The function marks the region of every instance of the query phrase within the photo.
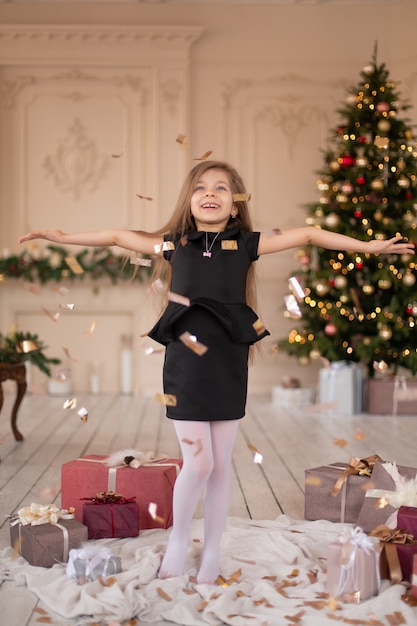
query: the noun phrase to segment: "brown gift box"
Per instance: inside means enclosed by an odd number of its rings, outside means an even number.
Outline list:
[[[68,559],[69,550],[80,548],[81,545],[88,540],[88,531],[87,527],[75,519],[59,519],[57,524],[51,523],[47,523],[35,525],[16,523],[10,525],[10,537],[12,547],[32,565],[43,567],[50,567],[57,563],[66,563]]]
[[[382,462],[376,462],[372,474],[372,482],[373,488],[365,492],[362,506],[358,518],[357,523],[364,531],[369,533],[378,526],[387,522],[389,517],[398,510],[390,505],[380,508],[378,502],[382,496],[382,492],[396,491],[395,483],[392,477],[386,470]],[[400,474],[408,480],[416,478],[417,469],[398,465],[397,468]]]
[[[344,472],[349,468],[349,464],[343,463],[334,463],[327,465],[305,470],[305,505],[304,516],[306,520],[318,520],[323,519],[333,522],[356,523],[362,506],[365,495],[364,487],[369,480],[369,476],[353,473],[346,477],[337,495],[332,495],[332,491]]]
[[[405,379],[405,381],[392,379],[369,379],[367,386],[367,412],[371,414],[417,414],[417,379]]]
[[[360,601],[368,599],[369,597],[378,595],[380,588],[380,577],[379,573],[380,563],[380,549],[379,541],[375,540],[372,548],[366,550],[348,543],[343,543],[336,541],[329,543],[327,551],[327,592],[333,596],[338,597],[348,594],[357,594]]]
[[[86,499],[93,497],[100,492],[116,492],[121,493],[127,498],[135,497],[138,505],[140,529],[165,528],[172,526],[172,504],[173,490],[177,475],[182,464],[182,460],[169,458],[135,468],[127,466],[117,467],[110,467],[102,463],[108,456],[102,455],[89,455],[64,464],[61,469],[61,508],[75,508],[75,518],[83,522],[83,505]],[[149,511],[150,502],[157,504],[156,519],[152,517]]]

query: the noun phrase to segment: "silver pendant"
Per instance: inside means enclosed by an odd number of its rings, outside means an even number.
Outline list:
[[[210,251],[203,251],[202,255],[204,256],[202,257],[206,257],[210,258],[212,255]]]

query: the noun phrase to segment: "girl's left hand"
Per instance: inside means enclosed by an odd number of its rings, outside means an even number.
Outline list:
[[[375,239],[368,242],[368,248],[367,252],[374,254],[415,254],[415,244],[411,242],[407,242],[403,241],[402,242],[403,238],[400,234],[394,237],[387,240],[383,240]]]

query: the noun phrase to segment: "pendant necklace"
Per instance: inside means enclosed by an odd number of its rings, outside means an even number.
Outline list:
[[[205,251],[202,252],[203,257],[208,257],[209,259],[212,255],[211,251],[215,242],[217,238],[220,234],[220,232],[217,233],[213,239],[209,248],[208,243],[208,232],[206,232],[205,235],[206,246],[205,247]]]

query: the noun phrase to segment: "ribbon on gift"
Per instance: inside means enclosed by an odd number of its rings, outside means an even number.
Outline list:
[[[403,577],[400,563],[396,547],[396,544],[406,544],[417,543],[414,539],[414,536],[403,529],[392,529],[382,524],[371,531],[370,535],[379,539],[379,540],[383,545],[383,552],[385,554],[387,565],[392,583],[396,584],[401,582]]]
[[[92,502],[96,504],[123,504],[127,503],[134,502],[136,498],[135,496],[128,498],[126,498],[120,494],[115,493],[111,491],[109,492],[99,492],[93,497],[88,498],[86,497],[80,499],[83,500],[87,500]]]
[[[370,497],[377,498],[381,503],[382,507],[389,505],[397,509],[401,506],[408,506],[417,507],[417,469],[415,479],[408,479],[401,475],[397,467],[396,463],[383,463],[382,466],[392,479],[395,486],[395,490],[377,489],[370,489],[366,491],[365,497]],[[396,527],[396,513],[386,521],[386,525],[392,527]]]
[[[348,464],[334,485],[331,492],[332,496],[337,496],[341,489],[344,483],[350,475],[356,474],[370,477],[376,461],[382,462],[383,460],[379,455],[375,454],[365,458],[361,459],[354,457],[350,459]]]
[[[30,506],[19,509],[17,513],[18,518],[13,521],[12,525],[19,523],[23,525],[39,525],[47,523],[57,524],[59,519],[74,519],[74,513],[72,510],[60,509],[56,506],[52,504],[46,505],[35,503],[32,502]]]
[[[345,591],[345,587],[349,572],[352,576],[355,586],[358,587],[354,579],[354,568],[356,556],[359,549],[363,550],[368,554],[373,554],[375,557],[374,562],[375,566],[374,571],[375,579],[377,588],[379,589],[381,580],[379,565],[375,548],[379,541],[364,533],[360,527],[350,528],[352,527],[345,527],[340,536],[335,540],[342,544],[341,561],[341,568],[337,596],[342,595]]]

